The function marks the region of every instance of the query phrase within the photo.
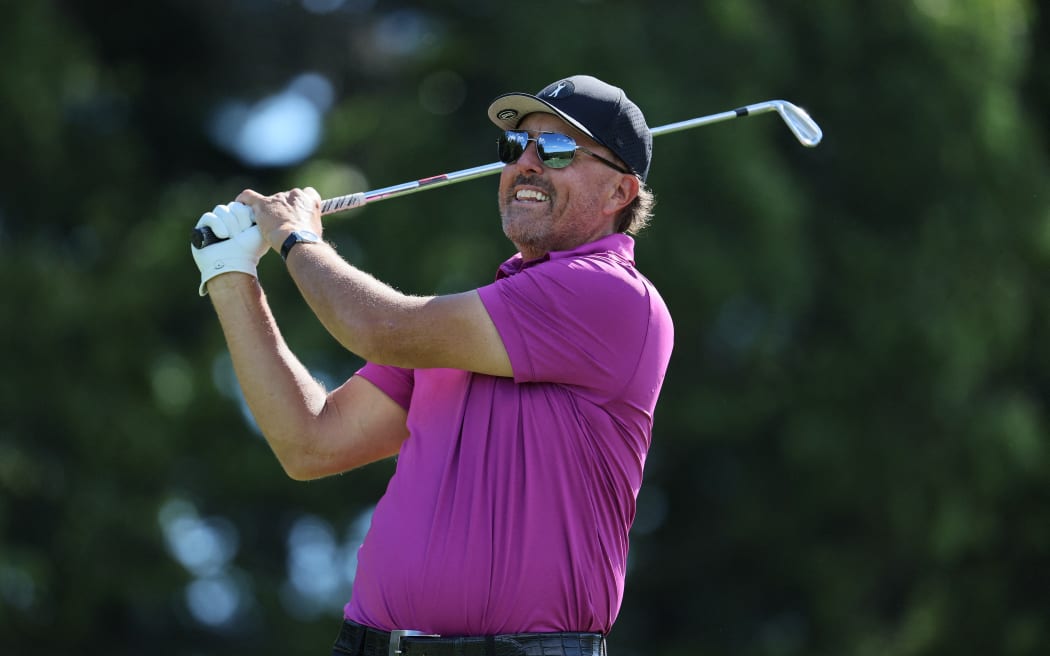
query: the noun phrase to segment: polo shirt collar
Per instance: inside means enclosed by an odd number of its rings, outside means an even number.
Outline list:
[[[634,239],[627,235],[622,233],[615,233],[566,251],[553,251],[539,258],[527,261],[518,253],[500,265],[496,276],[496,280],[510,276],[547,261],[583,256],[603,252],[611,253],[629,264],[634,266]]]

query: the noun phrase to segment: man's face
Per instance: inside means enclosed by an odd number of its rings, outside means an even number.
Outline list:
[[[554,250],[567,250],[609,234],[613,233],[613,217],[608,214],[608,195],[622,175],[593,157],[578,151],[570,165],[561,169],[548,168],[540,160],[534,142],[530,142],[522,156],[502,169],[499,190],[499,204],[504,232],[527,259],[534,259]],[[518,127],[534,137],[540,132],[556,132],[572,136],[578,144],[615,161],[615,155],[556,116],[542,113],[534,113],[525,117]]]

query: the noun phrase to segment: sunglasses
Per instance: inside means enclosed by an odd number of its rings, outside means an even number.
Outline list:
[[[500,161],[506,164],[514,163],[524,154],[529,142],[535,142],[538,156],[546,167],[557,169],[565,168],[572,162],[577,151],[582,151],[621,173],[632,174],[630,171],[582,146],[579,146],[573,138],[567,135],[551,132],[541,132],[535,137],[530,137],[528,132],[523,130],[507,130],[498,138],[498,151]]]

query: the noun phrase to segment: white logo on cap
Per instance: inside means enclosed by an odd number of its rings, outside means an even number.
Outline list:
[[[554,90],[547,94],[547,98],[557,98],[560,93],[569,87],[569,82],[559,82],[558,86],[554,87]],[[571,88],[570,91],[571,94]]]

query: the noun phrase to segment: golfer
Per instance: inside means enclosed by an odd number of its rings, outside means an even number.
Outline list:
[[[348,263],[321,237],[320,196],[310,187],[266,197],[250,190],[201,217],[197,228],[210,227],[223,241],[191,252],[202,274],[200,293],[211,295],[248,405],[279,461],[293,479],[309,479],[336,474],[397,454],[396,468],[360,549],[356,577],[333,654],[600,656],[622,602],[630,530],[651,438],[655,408],[672,349],[673,331],[670,314],[653,284],[635,267],[632,236],[650,220],[654,197],[645,185],[653,142],[641,110],[619,89],[590,76],[575,76],[552,83],[537,94],[513,93],[496,97],[487,114],[499,129],[499,156],[504,163],[497,193],[503,231],[519,252],[499,266],[493,283],[462,293],[426,298],[402,294]],[[255,273],[259,258],[270,249],[277,251],[313,312],[334,338],[368,363],[335,390],[324,390],[285,344]]]

